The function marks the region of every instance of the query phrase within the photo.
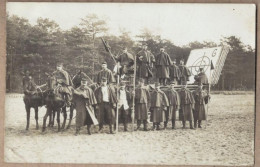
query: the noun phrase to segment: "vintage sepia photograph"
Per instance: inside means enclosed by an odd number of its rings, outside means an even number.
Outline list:
[[[83,164],[117,164],[140,165],[199,165],[254,166],[255,132],[256,48],[256,6],[252,4],[140,3],[119,3],[11,2],[6,3],[6,84],[4,130],[4,163],[60,163]]]

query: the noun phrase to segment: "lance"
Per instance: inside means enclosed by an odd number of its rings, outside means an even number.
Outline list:
[[[117,84],[116,88],[117,87],[116,91],[117,97],[116,112],[116,134],[118,131],[118,113],[119,105],[118,107],[119,93],[119,80],[120,82],[119,73],[119,61],[117,64],[117,62],[114,57],[114,56],[111,51],[111,48],[105,40],[101,37],[102,42],[105,48],[105,49],[109,54],[114,61],[114,62],[117,66]]]
[[[134,127],[135,113],[135,89],[136,85],[135,87],[136,79],[136,56],[134,56],[134,71],[133,86],[133,93],[134,91],[133,95],[132,108],[132,117],[131,115],[132,119],[132,133],[134,131]]]
[[[208,121],[208,117],[209,103],[209,99],[210,101],[209,97],[211,88],[211,70],[212,70],[210,67],[210,72],[209,81],[208,94],[208,99],[207,110],[206,117],[206,121],[205,130],[207,127]]]

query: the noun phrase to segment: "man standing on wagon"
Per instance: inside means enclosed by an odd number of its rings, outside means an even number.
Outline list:
[[[184,64],[184,60],[182,60],[184,59],[180,60],[179,71],[180,69],[180,77],[179,84],[184,84],[185,86],[188,80],[189,82],[189,77],[191,76],[191,72],[190,71]]]
[[[170,56],[166,53],[164,48],[160,48],[160,53],[161,54],[157,55],[155,65],[157,73],[156,74],[157,78],[158,78],[161,85],[166,85],[167,80],[169,79],[170,73],[170,67],[172,64]]]
[[[154,55],[149,51],[147,50],[147,46],[148,45],[144,44],[142,49],[141,51],[137,53],[137,59],[138,67],[137,76],[140,78],[145,79],[145,81],[148,85],[149,79],[149,78],[153,77],[152,69],[153,67],[153,63],[155,63]]]
[[[78,135],[81,127],[87,125],[88,134],[91,135],[91,130],[90,132],[91,124],[93,124],[95,125],[99,123],[95,117],[94,108],[97,104],[97,102],[94,93],[91,88],[90,89],[87,85],[87,80],[86,78],[82,78],[80,87],[78,87],[75,91],[74,89],[73,101],[75,105],[76,113],[76,131],[75,135]]]

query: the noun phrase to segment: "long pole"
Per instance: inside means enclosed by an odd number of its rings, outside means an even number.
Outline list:
[[[205,128],[206,130],[208,122],[208,118],[209,104],[209,100],[211,99],[208,99],[207,108],[206,119],[206,123]],[[211,68],[210,70],[209,83],[208,91],[208,95],[210,95],[211,83]]]
[[[119,108],[118,104],[119,100],[119,83],[120,79],[119,76],[120,78],[119,73],[119,61],[117,64],[118,69],[117,67],[117,93],[116,91],[117,95],[117,100],[116,115],[116,133],[118,133],[118,117],[119,113],[117,112],[119,112]]]
[[[135,93],[133,94],[132,109],[132,133],[134,131],[134,127],[135,113]],[[134,71],[133,86],[133,92],[135,92],[135,88],[136,78],[136,56],[134,56]]]

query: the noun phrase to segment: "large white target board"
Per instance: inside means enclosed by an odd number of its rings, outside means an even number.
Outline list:
[[[191,73],[191,75],[190,79],[188,83],[194,83],[194,76],[198,74],[199,72],[199,68],[203,68],[205,73],[207,76],[211,84],[217,84],[218,81],[225,62],[229,49],[227,46],[222,46],[220,47],[197,49],[191,51],[187,61],[186,66],[190,69]],[[211,68],[213,67],[214,69]]]

